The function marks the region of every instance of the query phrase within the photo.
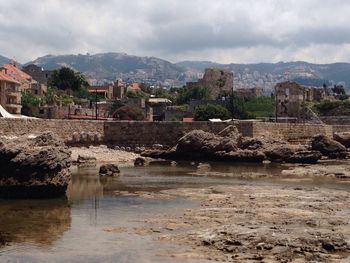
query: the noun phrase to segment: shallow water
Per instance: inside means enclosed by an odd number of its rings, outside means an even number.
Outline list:
[[[99,179],[97,167],[85,168],[73,167],[73,177],[68,193],[68,198],[53,200],[41,200],[31,201],[27,200],[5,201],[0,201],[0,233],[4,233],[4,239],[9,243],[4,247],[0,249],[0,262],[200,262],[192,260],[184,261],[156,256],[170,249],[172,245],[160,243],[155,240],[149,235],[142,234],[145,219],[150,218],[155,214],[173,214],[180,213],[182,209],[199,206],[198,202],[181,199],[159,200],[155,199],[145,199],[135,196],[118,195],[116,191],[126,191],[130,193],[138,191],[154,192],[166,189],[201,187],[224,184],[261,184],[272,183],[296,186],[325,187],[350,190],[349,184],[340,183],[329,179],[309,179],[283,178],[279,177],[282,167],[274,165],[263,165],[243,164],[239,165],[211,164],[211,166],[185,163],[177,166],[171,166],[167,164],[136,168],[122,168],[122,176],[118,178]],[[257,179],[254,177],[247,180],[243,174],[269,174],[270,178]]]

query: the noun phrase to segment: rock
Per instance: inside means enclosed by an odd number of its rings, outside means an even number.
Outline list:
[[[250,162],[259,163],[263,162],[266,158],[265,154],[259,151],[243,150],[237,150],[237,151],[226,153],[228,152],[216,152],[216,157],[218,160],[236,162]]]
[[[159,144],[155,144],[151,147],[154,149],[161,150],[165,147],[163,145]]]
[[[63,141],[60,140],[57,135],[52,132],[45,132],[35,137],[33,140],[34,145],[37,146],[41,147],[42,146],[64,146],[64,145]]]
[[[313,139],[311,143],[312,147],[312,150],[321,152],[322,155],[332,158],[337,158],[342,159],[346,158],[347,154],[345,146],[344,146],[340,143],[323,135],[316,135]]]
[[[313,164],[314,164],[318,162],[322,157],[322,154],[318,151],[300,151],[291,155],[287,161],[287,162],[292,163]]]
[[[84,142],[82,143],[88,142],[88,134],[85,132],[81,132],[80,135],[80,142]]]
[[[111,164],[101,165],[99,172],[100,176],[115,176],[120,174],[120,171],[117,165]]]
[[[340,143],[347,148],[350,148],[350,132],[345,132],[341,133],[335,133],[333,139],[338,142]]]
[[[178,145],[176,147],[176,153],[192,157],[209,157],[213,156],[215,152],[223,151],[228,152],[236,151],[238,149],[237,145],[237,141],[228,137],[222,137],[206,132],[199,130],[195,130],[190,132],[184,136],[178,141]]]
[[[239,132],[237,127],[233,125],[231,125],[229,126],[220,132],[219,131],[218,136],[225,137],[227,137],[231,139],[236,142],[236,145],[240,145],[242,142],[242,138],[243,138],[241,133]]]
[[[70,178],[69,168],[71,164],[71,153],[57,137],[52,133],[44,133],[32,139],[22,138],[9,140],[1,139],[0,144],[0,198],[39,198],[43,197],[47,198],[61,196],[65,194]]]
[[[80,136],[78,132],[74,132],[72,136],[72,140],[70,140],[74,143],[76,143],[80,142]]]
[[[285,162],[290,159],[290,158],[293,154],[294,153],[292,149],[288,147],[283,146],[279,146],[265,152],[267,159],[271,161],[272,162]]]
[[[145,166],[146,162],[147,161],[143,158],[140,157],[136,159],[134,163],[134,166]]]
[[[97,144],[98,143],[102,141],[102,137],[100,133],[96,132],[94,135],[94,140]]]
[[[97,160],[96,157],[90,156],[85,156],[79,155],[77,160],[77,164],[81,166],[86,165],[96,164]]]

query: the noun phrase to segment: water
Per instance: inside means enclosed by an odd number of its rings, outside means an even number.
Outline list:
[[[327,187],[350,190],[349,184],[337,183],[329,179],[292,180],[279,177],[282,167],[273,165],[234,165],[214,164],[210,166],[203,165],[199,167],[185,163],[174,167],[169,164],[138,168],[123,168],[121,178],[100,179],[97,173],[97,168],[72,169],[73,175],[67,198],[52,200],[20,200],[10,201],[0,200],[0,233],[4,233],[4,237],[9,243],[0,249],[0,262],[200,262],[193,260],[185,261],[162,257],[157,255],[176,246],[172,244],[164,244],[156,241],[153,236],[141,234],[145,224],[144,220],[156,214],[179,214],[185,208],[196,207],[200,204],[194,201],[179,199],[146,199],[135,196],[117,195],[116,191],[125,191],[132,193],[139,191],[148,192],[155,192],[166,189],[201,187],[223,184],[264,184],[268,183],[285,184],[298,186]],[[254,173],[258,176],[248,179],[242,179],[242,175]],[[270,178],[259,178],[259,174],[270,174]]]

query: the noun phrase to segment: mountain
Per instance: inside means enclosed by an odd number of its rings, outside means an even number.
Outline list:
[[[10,62],[12,60],[8,58],[0,55],[0,66],[1,66]]]
[[[246,64],[222,64],[209,61],[186,61],[174,63],[155,57],[143,57],[130,55],[123,53],[103,53],[91,55],[89,54],[69,55],[46,55],[26,64],[33,63],[46,69],[55,69],[63,66],[67,66],[84,73],[91,80],[96,83],[101,83],[115,80],[117,78],[121,78],[125,81],[130,82],[134,81],[139,82],[146,82],[152,84],[160,84],[166,86],[181,86],[190,81],[195,81],[202,76],[205,68],[225,68],[234,71],[235,75],[235,86],[239,88],[247,88],[259,86],[264,88],[268,91],[272,90],[274,86],[277,82],[288,80],[296,80],[302,84],[319,86],[325,83],[330,84],[332,80],[334,84],[341,82],[345,82],[348,88],[350,85],[350,63],[317,64],[313,64],[301,61],[291,62],[266,63]],[[10,60],[5,58],[5,61]]]
[[[98,81],[112,81],[118,78],[123,78],[124,80],[147,81],[159,81],[163,82],[167,80],[172,80],[176,81],[181,80],[181,76],[184,72],[183,68],[180,67],[165,60],[153,57],[141,57],[129,55],[121,53],[103,53],[92,55],[88,54],[84,55],[62,55],[58,56],[48,55],[37,59],[26,64],[32,63],[49,70],[58,68],[63,66],[67,66],[79,71]]]

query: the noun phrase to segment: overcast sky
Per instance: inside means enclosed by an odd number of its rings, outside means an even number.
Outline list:
[[[350,62],[350,0],[344,0],[139,0],[0,0],[0,54],[24,62],[48,54],[67,54],[111,52],[123,52],[136,55],[155,56],[175,62],[183,60],[208,60],[225,63],[276,62],[280,61],[303,60],[315,63],[324,63],[340,61]]]

